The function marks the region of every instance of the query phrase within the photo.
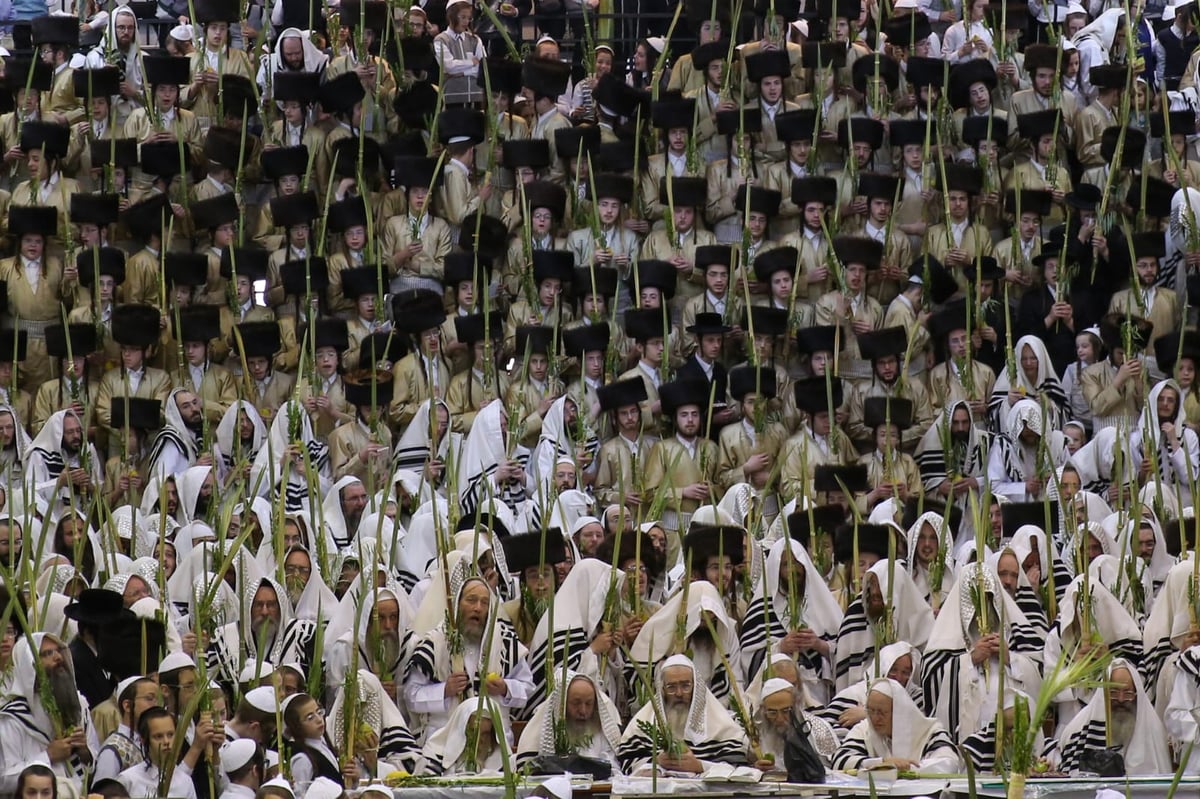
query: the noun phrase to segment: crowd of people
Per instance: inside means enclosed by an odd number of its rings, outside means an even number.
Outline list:
[[[1200,577],[1193,495],[1199,470],[1200,163],[1197,4],[874,1],[683,2],[676,14],[617,15],[597,2],[273,3],[194,0],[152,28],[140,4],[60,11],[14,26],[0,114],[0,275],[6,299],[0,346],[0,795],[313,799],[392,792],[426,779],[521,773],[824,780],[828,772],[1103,774],[1200,774]],[[570,799],[569,780],[549,779],[539,796]]]

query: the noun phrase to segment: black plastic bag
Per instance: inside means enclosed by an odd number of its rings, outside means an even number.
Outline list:
[[[825,783],[825,770],[824,765],[811,740],[809,723],[801,716],[794,715],[784,741],[784,759],[789,783]]]

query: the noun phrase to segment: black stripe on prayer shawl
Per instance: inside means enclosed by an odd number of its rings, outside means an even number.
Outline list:
[[[515,513],[518,505],[528,499],[524,484],[511,481],[507,481],[497,490],[484,487],[486,480],[499,468],[499,464],[492,464],[481,473],[470,478],[467,487],[461,492],[460,501],[462,507],[460,518],[474,515],[478,506],[489,498],[489,493],[506,505]],[[526,450],[514,454],[513,459],[523,467],[527,469],[530,453]]]
[[[870,757],[865,740],[858,738],[847,738],[839,745],[832,762],[832,769],[839,770],[856,767],[861,760]]]
[[[53,452],[40,448],[33,448],[32,452],[40,454],[46,467],[49,478],[56,479],[62,472],[65,466],[64,460],[59,452]]]
[[[698,743],[685,735],[685,744],[694,756],[702,760],[735,764],[742,764],[746,762],[743,742],[739,740],[725,739],[714,739]],[[656,752],[652,739],[639,729],[639,732],[619,744],[617,753],[622,769],[625,773],[632,773],[637,767],[640,761],[650,761]]]
[[[168,443],[172,443],[189,462],[193,461],[197,454],[197,444],[193,442],[188,442],[175,430],[169,427],[164,427],[160,431],[153,444],[147,462],[152,469],[161,457]]]
[[[1017,608],[1023,612],[1032,626],[1041,631],[1043,635],[1048,631],[1050,626],[1045,611],[1042,606],[1041,593],[1026,585],[1020,585],[1017,590],[1015,601]]]
[[[1157,680],[1168,657],[1176,650],[1169,637],[1160,640],[1146,653],[1143,661],[1142,670],[1147,694],[1153,696]]]
[[[49,736],[34,723],[31,706],[25,697],[15,697],[0,707],[0,715],[4,715],[14,719],[26,728],[27,732],[34,737],[47,743],[51,742]]]
[[[546,672],[550,666],[546,658],[548,640],[544,642],[527,658],[534,676],[533,688],[524,708],[514,708],[510,711],[517,720],[527,720],[547,696],[547,684],[557,677],[561,677],[564,659],[569,670],[577,670],[583,653],[590,643],[586,633],[582,628],[571,628],[567,630],[556,631],[554,636],[553,659],[554,675],[548,681]]]
[[[966,760],[968,760],[976,771],[994,771],[995,761],[996,726],[994,721],[990,721],[980,730],[966,737],[961,745],[962,752]]]
[[[1067,740],[1060,742],[1061,760],[1060,770],[1066,772],[1077,770],[1080,765],[1080,760],[1084,752],[1089,749],[1104,749],[1108,744],[1106,738],[1105,725],[1103,720],[1092,720]],[[1111,748],[1119,752],[1123,751],[1123,746],[1113,743]]]
[[[924,698],[924,711],[927,716],[935,716],[942,691],[948,691],[948,717],[953,731],[958,718],[958,669],[954,667],[958,656],[965,653],[965,650],[943,650],[930,650],[923,656],[922,671],[922,687]],[[946,678],[943,682],[943,670]]]
[[[871,626],[866,614],[861,596],[855,598],[848,607],[839,628],[838,635],[839,640],[846,636],[871,631]],[[874,658],[875,647],[873,634],[863,650],[845,655],[839,652],[835,662],[835,679],[847,676],[853,668],[861,667]]]
[[[418,671],[432,682],[444,682],[448,675],[438,675],[435,665],[436,661],[432,637],[426,636],[417,645],[409,659],[405,672],[405,682],[413,674]],[[520,641],[511,622],[504,619],[496,619],[496,631],[501,637],[501,646],[500,650],[501,668],[496,668],[494,663],[488,665],[489,670],[505,675],[510,673],[518,660]],[[482,664],[467,689],[469,693],[477,693],[480,689],[481,678],[486,678],[486,674],[479,674]]]
[[[853,738],[847,738],[840,745],[833,759],[832,768],[836,770],[843,770],[849,767],[856,767],[861,760],[871,756],[867,749],[865,739]],[[938,730],[931,735],[922,750],[921,757],[926,757],[941,748],[957,749],[953,741],[945,730]]]
[[[749,674],[757,674],[764,661],[769,644],[784,638],[789,632],[775,611],[774,602],[768,603],[760,596],[756,596],[747,608],[741,631],[740,642],[743,654],[750,653]],[[820,670],[822,657],[818,652],[810,651],[799,655],[797,659],[801,667],[816,671]],[[833,636],[823,635],[820,639],[829,642],[833,641]],[[764,609],[766,618],[764,625]]]
[[[1043,430],[1061,430],[1063,423],[1068,420],[1065,411],[1068,405],[1068,399],[1058,380],[1054,378],[1047,378],[1037,388],[1037,395],[1049,397],[1050,402],[1046,403],[1047,418],[1043,420]],[[998,430],[1003,429],[1003,416],[1007,415],[1008,410],[1005,406],[1008,398],[1007,392],[994,391],[988,403],[988,413],[992,428]]]
[[[708,690],[720,701],[722,705],[728,707],[729,703],[728,699],[731,693],[731,681],[723,663],[718,659],[714,657],[712,673],[706,683]],[[626,662],[623,671],[626,684],[632,686],[640,679],[637,673],[639,669],[649,673],[654,673],[656,664]]]
[[[1178,670],[1184,674],[1189,676],[1200,684],[1200,653],[1194,648],[1190,648],[1181,652],[1176,664]]]
[[[398,726],[391,726],[383,729],[379,740],[379,756],[386,758],[391,756],[399,759],[404,768],[410,773],[415,773],[421,749],[408,729]]]
[[[826,721],[834,727],[836,732],[839,727],[838,720],[842,713],[859,705],[847,697],[838,695],[834,697],[823,707],[816,708],[813,712],[820,718]]]

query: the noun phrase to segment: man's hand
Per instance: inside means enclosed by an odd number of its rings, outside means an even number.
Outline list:
[[[213,458],[211,453],[205,453],[198,456],[194,465],[201,466],[213,466]]]
[[[52,763],[66,761],[72,750],[71,737],[64,737],[52,741],[48,744],[46,750],[48,758]]]
[[[1114,382],[1118,387],[1131,380],[1136,381],[1140,379],[1142,371],[1142,364],[1137,358],[1127,358],[1118,370]]]
[[[658,760],[659,765],[666,769],[674,771],[693,773],[698,774],[703,772],[703,765],[688,749],[677,758],[673,758],[666,753],[660,753]]]
[[[486,680],[486,687],[487,693],[493,696],[500,697],[507,696],[508,690],[506,682],[502,677],[496,676],[489,676]]]
[[[1028,494],[1035,495],[1040,493],[1043,487],[1043,481],[1035,476],[1027,479],[1024,484]]]
[[[758,453],[748,458],[742,469],[743,473],[748,477],[771,468],[771,456],[767,453]]]
[[[837,722],[839,726],[848,729],[867,718],[865,707],[854,705],[841,713],[838,718]]]
[[[600,655],[606,655],[610,652],[614,645],[614,632],[600,632],[594,637],[589,646],[593,653]]]
[[[497,482],[505,482],[510,480],[519,481],[524,481],[525,470],[517,461],[506,461],[497,468],[496,475]]]
[[[447,698],[457,697],[463,693],[470,683],[470,679],[466,672],[455,672],[450,674],[444,684],[444,693]]]
[[[976,641],[971,650],[971,656],[973,664],[977,666],[983,663],[999,653],[1000,649],[1000,639],[998,634],[991,633],[982,637]]]
[[[704,501],[709,498],[710,492],[708,484],[703,482],[692,484],[684,488],[681,495],[686,499],[700,501]]]

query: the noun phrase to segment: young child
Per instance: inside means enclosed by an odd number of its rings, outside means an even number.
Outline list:
[[[1073,419],[1078,420],[1090,425],[1092,418],[1090,406],[1084,395],[1081,382],[1081,375],[1086,368],[1102,359],[1103,349],[1098,328],[1087,328],[1075,337],[1076,360],[1067,366],[1063,376],[1063,388],[1066,394],[1069,408]]]

